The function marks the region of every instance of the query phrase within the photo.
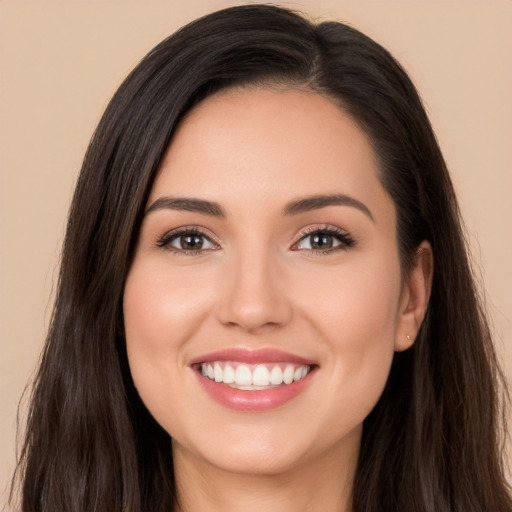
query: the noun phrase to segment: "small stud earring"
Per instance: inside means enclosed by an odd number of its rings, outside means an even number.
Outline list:
[[[411,340],[412,339],[410,335],[407,334],[406,337],[410,342]]]

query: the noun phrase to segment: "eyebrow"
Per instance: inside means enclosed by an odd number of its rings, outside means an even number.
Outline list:
[[[216,217],[224,218],[226,215],[224,209],[216,202],[193,198],[178,198],[165,196],[158,199],[145,211],[145,215],[157,210],[166,209],[181,211],[195,212]]]
[[[291,216],[331,206],[348,206],[353,207],[361,211],[374,222],[373,215],[367,206],[360,201],[352,197],[342,194],[336,194],[332,195],[320,195],[312,196],[296,200],[287,204],[283,211],[283,216]],[[216,202],[193,198],[182,198],[166,196],[158,198],[145,212],[145,215],[157,210],[168,209],[182,211],[194,212],[220,218],[225,218],[226,214],[221,205]]]
[[[336,194],[332,195],[320,195],[308,197],[290,202],[285,208],[283,214],[287,216],[291,215],[295,215],[306,212],[331,206],[348,206],[356,208],[362,212],[374,222],[374,218],[368,207],[360,201],[352,197],[342,194]]]

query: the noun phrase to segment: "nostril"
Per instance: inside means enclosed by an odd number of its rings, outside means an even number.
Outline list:
[[[219,306],[219,310],[218,317],[221,323],[230,327],[237,327],[251,333],[256,333],[273,329],[278,328],[288,323],[291,317],[291,306],[285,298],[278,298],[274,296],[262,297],[249,296],[244,298],[234,296]]]

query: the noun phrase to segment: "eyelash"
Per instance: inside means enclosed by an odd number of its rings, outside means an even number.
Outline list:
[[[298,241],[292,246],[292,250],[301,250],[296,248],[301,242],[314,235],[326,235],[331,236],[341,242],[337,246],[326,249],[305,249],[313,255],[324,255],[347,250],[351,248],[355,245],[355,241],[346,231],[331,226],[327,227],[316,227],[307,229],[302,232]]]
[[[184,227],[168,232],[156,242],[157,247],[166,249],[176,254],[186,256],[194,256],[202,254],[207,251],[216,250],[220,246],[215,242],[213,241],[211,237],[206,234],[201,230],[195,227]],[[180,249],[172,246],[171,243],[175,240],[186,235],[192,236],[195,235],[206,240],[214,246],[215,248],[191,250]]]
[[[174,253],[185,256],[194,256],[202,254],[207,251],[215,250],[220,247],[211,237],[196,227],[184,227],[168,232],[156,242],[157,247],[166,249]],[[355,240],[347,233],[339,228],[331,227],[324,227],[320,228],[316,227],[304,230],[301,234],[299,240],[291,246],[291,250],[300,251],[298,247],[301,242],[314,235],[324,235],[331,236],[337,240],[339,244],[333,247],[326,249],[301,249],[309,252],[313,255],[322,255],[331,254],[343,250],[347,250],[355,245]],[[172,242],[185,235],[191,236],[195,235],[204,239],[214,246],[213,248],[202,248],[195,250],[180,249],[172,246]]]

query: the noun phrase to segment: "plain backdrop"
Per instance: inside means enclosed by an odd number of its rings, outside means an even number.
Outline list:
[[[6,499],[5,489],[15,464],[16,417],[18,404],[38,360],[51,310],[52,291],[58,271],[59,252],[72,191],[88,141],[107,102],[126,74],[154,45],[187,21],[216,9],[241,3],[217,0],[125,1],[77,0],[46,1],[0,0],[0,494],[0,510]],[[337,19],[354,25],[388,48],[409,72],[420,91],[448,163],[459,197],[478,276],[494,323],[498,349],[510,380],[512,376],[512,105],[512,0],[411,0],[407,1],[329,0],[304,0],[280,4],[304,11],[315,17]]]

